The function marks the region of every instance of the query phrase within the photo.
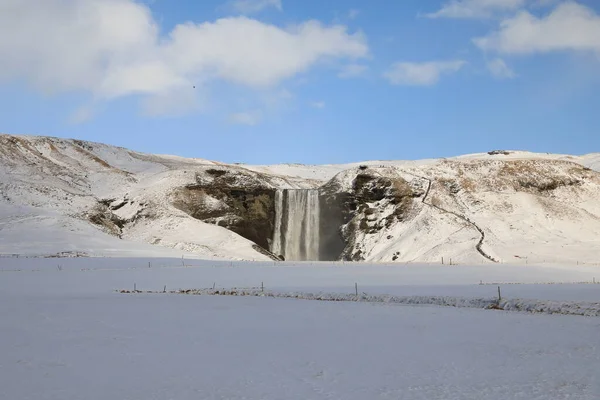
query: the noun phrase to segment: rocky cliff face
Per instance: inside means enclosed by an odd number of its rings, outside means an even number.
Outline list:
[[[335,177],[321,188],[323,200],[324,214],[329,216],[329,221],[324,228],[329,231],[327,237],[328,245],[340,251],[337,257],[344,260],[357,261],[364,261],[364,254],[360,241],[360,237],[366,234],[374,234],[390,227],[395,223],[408,218],[414,206],[415,200],[424,193],[413,187],[404,179],[400,176],[385,176],[386,168],[361,166],[357,168],[346,171]]]
[[[224,168],[207,168],[203,173],[196,173],[196,183],[174,189],[170,197],[174,207],[185,212],[194,218],[210,224],[218,225],[230,230],[251,241],[266,250],[271,249],[271,240],[274,232],[275,210],[274,202],[275,190],[268,184],[266,179],[262,179],[249,172],[232,171]]]

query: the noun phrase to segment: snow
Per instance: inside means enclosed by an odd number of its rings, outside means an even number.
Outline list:
[[[580,157],[580,158],[579,162],[583,165],[596,171],[600,171],[600,153],[592,153]]]
[[[0,209],[0,255],[41,256],[50,256],[66,252],[77,253],[93,257],[175,257],[184,255],[188,257],[197,257],[197,255],[182,251],[155,246],[145,243],[123,241],[116,237],[103,232],[98,228],[79,219],[65,216],[53,211],[45,211],[36,207],[2,205]]]
[[[365,305],[337,305],[272,301],[204,298],[193,299],[174,296],[167,298],[88,298],[76,305],[70,298],[58,298],[41,305],[41,299],[20,306],[22,313],[8,327],[3,320],[4,341],[15,345],[3,354],[3,363],[15,366],[2,373],[2,386],[11,399],[79,399],[82,395],[89,399],[123,398],[132,399],[322,399],[331,398],[358,399],[507,399],[593,399],[598,393],[595,369],[597,361],[597,327],[589,320],[538,318],[443,310],[373,307]],[[94,306],[93,315],[85,311]]]
[[[309,165],[301,164],[252,165],[243,165],[245,168],[259,172],[277,174],[284,176],[290,176],[306,179],[326,181],[330,179],[335,175],[343,171],[356,168],[363,165],[373,167],[387,166],[402,167],[415,167],[432,165],[438,163],[441,159],[423,159],[419,160],[374,160],[342,164]],[[465,160],[530,160],[534,159],[545,160],[564,160],[579,163],[587,167],[600,171],[600,153],[592,153],[585,155],[579,156],[545,153],[537,153],[522,151],[509,150],[509,155],[490,155],[487,153],[479,153],[469,154],[446,158],[443,160],[454,160],[458,161]]]
[[[474,248],[481,236],[475,226],[465,223],[466,218],[482,229],[486,236],[482,247],[487,254],[504,263],[543,264],[586,263],[598,265],[597,255],[600,248],[600,204],[597,199],[599,181],[595,175],[585,176],[585,171],[578,165],[555,160],[540,162],[544,158],[530,153],[511,155],[514,160],[524,160],[527,164],[514,166],[515,172],[503,172],[504,164],[492,160],[482,161],[484,155],[462,156],[459,164],[449,159],[431,165],[373,168],[370,173],[392,178],[401,176],[414,187],[428,180],[432,182],[431,190],[425,202],[415,202],[412,216],[376,233],[362,236],[357,241],[368,255],[367,261],[390,262],[396,255],[399,262],[441,262],[442,258],[458,263],[471,263],[486,261]],[[540,193],[514,190],[514,185],[518,186],[521,178],[542,181],[549,176],[558,179],[579,179],[579,185],[560,187],[548,193]],[[336,178],[341,186],[347,188],[351,186],[354,175],[351,171],[343,171]],[[458,192],[450,194],[445,182],[450,184],[463,181],[473,186],[469,191],[461,187]],[[435,201],[443,210],[437,209],[430,204]],[[554,160],[550,155],[546,160]]]
[[[196,267],[176,267],[181,259],[162,259],[148,269],[147,259],[7,259],[0,259],[0,384],[2,395],[12,400],[125,399],[363,399],[450,400],[455,399],[592,400],[600,397],[600,376],[596,373],[600,360],[600,318],[472,309],[357,302],[326,302],[254,297],[192,296],[173,294],[120,294],[113,291],[121,288],[155,290],[213,286],[259,286],[261,279],[269,289],[336,290],[345,287],[348,294],[358,280],[360,291],[409,293],[415,295],[493,297],[497,286],[476,284],[480,279],[489,283],[503,279],[515,282],[551,281],[578,282],[586,280],[599,269],[591,267],[454,266],[402,266],[299,264],[279,266],[257,263],[185,260]],[[502,285],[503,295],[533,293],[541,299],[600,301],[600,285],[559,284],[555,285]],[[20,264],[21,272],[7,271]],[[54,265],[58,263],[66,265],[60,272]]]
[[[144,293],[167,294],[165,293],[201,296],[231,296],[254,297],[339,302],[357,302],[378,303],[400,305],[430,305],[461,308],[474,308],[490,310],[517,311],[536,313],[572,315],[595,317],[600,317],[600,302],[585,302],[581,301],[573,302],[526,299],[508,299],[500,297],[470,298],[465,297],[432,295],[428,296],[420,295],[407,296],[372,294],[364,292],[350,294],[346,293],[326,292],[308,292],[304,291],[286,292],[266,290],[261,285],[261,288],[238,289],[193,289],[170,291],[163,290],[156,292],[148,291]],[[143,293],[143,291],[122,289],[118,293],[130,293],[134,294]]]
[[[178,250],[184,253],[191,253],[204,258],[224,258],[237,260],[252,259],[269,259],[251,248],[250,242],[230,231],[214,225],[205,224],[200,221],[182,215],[178,218],[171,216],[159,217],[151,221],[143,220],[137,223],[128,230],[124,238],[132,241],[141,240],[154,244],[158,244]]]
[[[515,191],[507,181],[491,182],[501,160],[524,160],[535,163],[535,173],[572,177],[584,173],[565,160],[600,172],[600,153],[577,156],[514,151],[507,155],[473,154],[441,160],[377,161],[321,166],[286,164],[271,166],[229,165],[207,160],[144,154],[102,144],[41,137],[0,135],[0,398],[14,399],[349,399],[465,399],[588,400],[600,398],[600,318],[548,313],[597,315],[600,299],[600,269],[598,257],[600,230],[599,180],[593,177],[574,187],[557,188],[548,197]],[[471,179],[478,190],[448,196],[439,182],[430,190],[447,213],[418,198],[411,218],[376,233],[358,237],[370,263],[276,263],[254,250],[251,242],[223,228],[198,221],[171,205],[169,198],[174,189],[195,183],[207,168],[227,168],[242,185],[252,178],[274,188],[316,188],[334,177],[341,187],[349,187],[361,164],[382,176],[406,179],[413,187],[424,189],[431,179]],[[119,238],[90,223],[85,215],[102,201],[129,222]],[[270,297],[187,296],[179,294],[119,294],[117,290],[169,291],[181,289],[238,288],[263,296],[262,285]],[[474,248],[481,234],[457,215],[465,216],[485,232],[484,250],[503,262],[490,265]],[[500,286],[504,311],[482,309],[494,303]],[[337,302],[304,301],[289,297],[345,300]],[[220,200],[206,197],[207,207],[221,208]],[[386,217],[393,209],[382,205],[377,218]]]
[[[122,148],[96,143],[44,137],[0,135],[0,254],[51,255],[62,252],[76,252],[93,256],[141,257],[145,256],[168,257],[185,255],[189,257],[259,260],[269,259],[254,250],[251,242],[223,228],[203,223],[172,207],[167,197],[174,188],[194,183],[194,168],[215,165],[210,161],[169,156],[144,155]],[[125,220],[140,222],[125,226],[120,238],[112,235],[89,222],[87,215],[98,206],[99,200],[108,200],[110,205],[126,204],[113,213]],[[136,218],[140,213],[149,207],[156,218]]]
[[[524,160],[534,163],[533,168],[540,175],[574,178],[582,176],[582,169],[572,171],[578,164],[600,171],[600,153],[578,156],[511,151],[508,155],[473,154],[450,158],[409,161],[378,160],[336,165],[314,165],[286,164],[266,166],[232,165],[201,159],[188,159],[176,156],[144,154],[104,144],[45,137],[0,135],[0,253],[31,255],[50,255],[66,251],[76,251],[96,256],[174,256],[189,252],[197,257],[261,261],[269,258],[254,249],[252,242],[221,227],[196,220],[172,205],[172,193],[178,189],[211,178],[206,168],[227,169],[238,185],[257,183],[274,188],[316,188],[333,179],[344,189],[350,188],[360,165],[367,165],[371,173],[394,179],[401,177],[420,190],[426,189],[428,180],[434,181],[428,203],[436,198],[445,209],[469,219],[486,234],[482,247],[487,254],[504,263],[541,264],[598,264],[597,255],[600,248],[600,205],[597,194],[600,189],[600,179],[594,176],[583,179],[581,185],[556,189],[546,195],[517,191],[511,187],[519,177],[492,179],[506,160]],[[416,197],[410,217],[375,233],[356,235],[356,245],[369,262],[442,262],[469,264],[488,262],[474,247],[480,239],[480,232],[460,218],[432,207]],[[112,212],[126,222],[119,237],[110,235],[111,231],[91,224],[88,216],[101,202],[113,206],[125,204]],[[446,188],[435,180],[441,178],[451,181],[470,180],[475,187],[472,192],[462,190],[450,197]],[[393,205],[372,205],[379,210],[369,218],[373,225],[394,211]],[[218,210],[224,205],[219,199],[205,197],[205,208]]]

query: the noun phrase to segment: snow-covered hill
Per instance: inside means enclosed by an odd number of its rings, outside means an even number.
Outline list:
[[[405,204],[399,219],[390,224],[385,218],[396,213],[399,208],[385,199],[368,202],[362,212],[357,213],[350,225],[358,223],[360,229],[354,229],[354,247],[345,249],[371,261],[388,261],[392,259],[407,261],[441,261],[458,263],[473,262],[570,263],[597,263],[600,246],[600,174],[571,160],[565,161],[560,157],[541,158],[537,155],[522,155],[518,158],[492,159],[485,157],[465,157],[418,166],[394,167],[370,167],[361,172],[369,177],[384,177],[396,182],[400,181],[412,188],[414,199]],[[347,188],[355,179],[355,174],[348,170],[338,176]]]
[[[227,229],[201,222],[174,208],[166,200],[171,189],[193,182],[195,169],[216,164],[209,161],[168,156],[143,155],[121,148],[101,144],[44,137],[14,136],[2,135],[0,142],[0,253],[9,254],[42,255],[70,252],[84,253],[91,256],[138,256],[143,255],[212,257],[242,259],[267,259],[252,248],[252,243]],[[115,202],[109,215],[116,216],[114,225],[99,216]]]
[[[97,256],[164,256],[266,260],[274,258],[269,252],[275,227],[275,191],[279,189],[318,189],[322,195],[322,219],[322,246],[329,248],[328,259],[343,258],[353,260],[388,261],[453,262],[599,262],[600,241],[600,153],[581,156],[538,154],[517,151],[476,154],[447,159],[414,161],[375,161],[351,164],[314,166],[293,164],[269,166],[230,165],[207,160],[144,154],[104,144],[45,137],[0,135],[0,254],[40,255],[67,254]]]

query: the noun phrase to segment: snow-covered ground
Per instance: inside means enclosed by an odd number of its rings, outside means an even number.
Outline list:
[[[104,232],[97,227],[80,219],[68,216],[51,210],[47,210],[37,207],[2,205],[0,209],[0,254],[6,255],[17,254],[21,256],[45,256],[68,252],[95,257],[182,257],[198,257],[198,255],[187,251],[151,245],[147,243],[132,241],[125,241]]]
[[[335,291],[353,293],[356,281],[361,292],[409,295],[495,297],[497,286],[478,283],[529,283],[522,285],[501,284],[503,296],[565,301],[600,302],[600,285],[572,283],[592,281],[600,270],[594,267],[454,266],[288,265],[192,260],[171,259],[101,258],[39,259],[1,258],[0,267],[0,398],[13,400],[36,399],[304,399],[403,399],[450,400],[455,399],[594,400],[600,397],[600,318],[519,313],[487,310],[347,302],[325,302],[252,297],[194,296],[171,294],[119,294],[114,289],[160,290],[182,288],[260,286],[273,290]],[[560,283],[533,286],[532,282]]]

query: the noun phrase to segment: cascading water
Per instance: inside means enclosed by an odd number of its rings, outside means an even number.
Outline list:
[[[286,261],[319,260],[319,191],[314,189],[284,189],[275,191],[275,225],[272,252],[278,255],[283,255]]]

